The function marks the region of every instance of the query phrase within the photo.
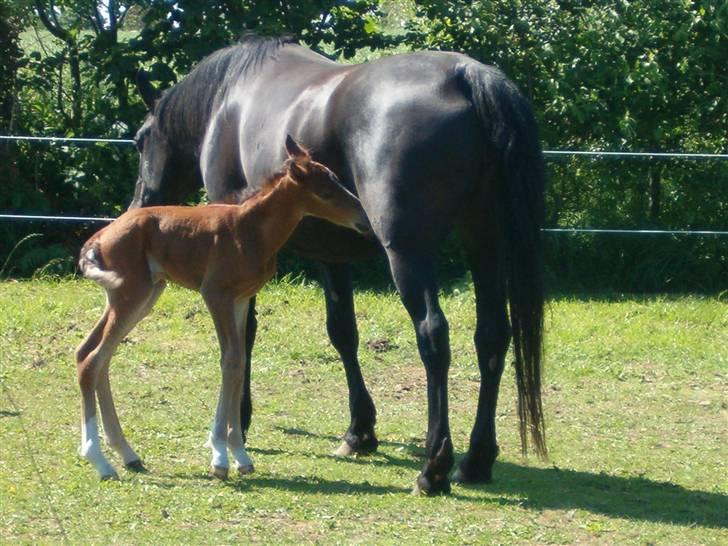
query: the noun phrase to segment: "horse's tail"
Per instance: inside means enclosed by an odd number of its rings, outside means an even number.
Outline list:
[[[478,117],[485,130],[488,147],[486,154],[489,159],[497,161],[499,178],[497,192],[503,204],[503,226],[506,281],[514,349],[522,450],[526,453],[528,431],[536,452],[541,458],[547,455],[541,397],[541,379],[544,295],[542,274],[543,266],[541,232],[544,216],[544,195],[545,177],[542,152],[536,122],[529,103],[513,84],[499,70],[476,63],[469,63],[463,67],[462,75]]]

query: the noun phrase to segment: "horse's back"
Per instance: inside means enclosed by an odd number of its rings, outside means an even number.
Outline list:
[[[298,46],[284,46],[274,61],[266,63],[255,77],[229,96],[209,126],[202,160],[206,186],[213,201],[246,184],[255,186],[274,172],[284,159],[283,143],[287,132],[310,148],[315,157],[338,174],[343,184],[359,194],[379,240],[387,246],[401,241],[429,247],[441,239],[482,182],[485,137],[463,79],[463,68],[477,62],[462,54],[439,52],[421,52],[397,55],[358,65],[339,65]],[[293,240],[294,247],[298,240],[333,240],[336,229],[321,221],[304,221]],[[352,247],[356,235],[344,234],[341,248]],[[301,248],[305,254],[320,257],[316,250]],[[323,239],[302,231],[325,232]],[[203,165],[208,157],[209,170]]]
[[[463,207],[477,191],[482,182],[484,135],[462,80],[462,66],[474,61],[465,56],[451,53],[422,52],[395,56],[358,66],[341,84],[335,93],[330,122],[337,128],[336,134],[351,170],[351,175],[378,236],[385,246],[401,244],[431,246],[444,236]]]

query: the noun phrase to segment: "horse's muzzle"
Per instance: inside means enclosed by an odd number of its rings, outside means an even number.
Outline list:
[[[362,216],[361,218],[357,220],[354,224],[354,229],[359,233],[363,235],[372,235],[372,228],[370,222],[366,216]]]

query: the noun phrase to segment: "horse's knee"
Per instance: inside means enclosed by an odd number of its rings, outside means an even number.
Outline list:
[[[356,350],[358,343],[358,332],[353,317],[347,316],[341,316],[330,312],[327,318],[327,332],[331,342],[335,349],[341,354],[347,354]]]
[[[510,328],[508,324],[507,320],[479,318],[474,338],[475,345],[476,345],[481,372],[487,374],[501,374],[504,366],[504,358],[511,340]]]
[[[416,325],[418,345],[419,351],[425,365],[430,369],[441,369],[445,372],[449,365],[449,327],[447,319],[442,312],[436,312],[434,313],[429,313]]]

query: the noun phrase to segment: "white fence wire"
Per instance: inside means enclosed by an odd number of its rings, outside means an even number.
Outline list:
[[[568,150],[544,150],[543,154],[545,158],[576,157],[642,159],[655,159],[724,160],[728,159],[728,154],[716,153],[664,152],[595,151]],[[572,228],[544,228],[542,232],[558,234],[562,233],[569,234],[585,233],[590,234],[633,235],[713,236],[728,236],[728,231],[717,230],[631,229],[583,228]],[[94,144],[133,145],[135,140],[129,139],[81,137],[67,137],[12,135],[0,135],[0,141],[16,141],[47,142],[51,144]],[[61,216],[18,214],[0,214],[0,220],[59,222],[111,222],[115,218],[103,217]]]

